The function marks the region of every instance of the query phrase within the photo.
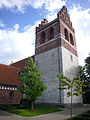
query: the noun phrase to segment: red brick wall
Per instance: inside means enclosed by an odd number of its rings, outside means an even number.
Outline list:
[[[78,56],[77,53],[77,49],[73,49],[75,48],[73,47],[69,44],[70,43],[65,41],[65,40],[58,38],[58,39],[51,42],[45,45],[43,45],[40,47],[36,48],[35,53],[37,55],[47,51],[58,47],[58,46],[62,46],[68,50],[76,56]]]
[[[19,91],[15,90],[11,90],[0,89],[0,104],[19,104],[21,99],[22,99],[22,95]],[[9,95],[11,91],[15,92],[14,93],[13,97],[11,98],[10,99]]]

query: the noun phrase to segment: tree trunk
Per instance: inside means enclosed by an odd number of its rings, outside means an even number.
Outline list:
[[[72,120],[72,87],[71,89],[71,120]]]
[[[86,103],[86,99],[85,94],[86,93],[82,94],[83,98],[83,103]]]
[[[31,112],[34,112],[34,101],[31,101]]]

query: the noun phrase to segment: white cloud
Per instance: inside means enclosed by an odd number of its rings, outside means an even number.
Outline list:
[[[16,24],[14,26],[14,30],[17,31],[18,31],[20,27],[18,26],[20,25]]]
[[[89,31],[90,27],[90,9],[83,10],[82,8],[78,6],[79,7],[75,7],[75,6],[70,10],[70,14],[71,20],[75,29],[76,35],[76,39],[78,51],[79,59],[79,64],[82,65],[84,64],[84,60],[88,55],[90,51],[90,29]]]
[[[59,9],[64,5],[65,5],[65,1],[59,0],[46,0],[45,4],[45,8],[49,11],[53,11]]]
[[[0,0],[0,8],[6,7],[4,8],[12,9],[12,11],[15,10],[19,11],[23,13],[24,11],[25,6],[27,6],[32,3],[29,2],[32,0]]]
[[[65,1],[61,0],[36,0],[38,1],[34,0],[0,0],[0,8],[4,8],[3,7],[13,10],[11,11],[19,11],[23,13],[24,13],[26,5],[27,6],[31,6],[36,9],[39,8],[43,7],[41,6],[44,5],[46,9],[50,11],[55,10],[59,8],[63,5],[65,5]]]
[[[24,32],[20,33],[18,30],[19,26],[17,23],[13,28],[6,30],[0,30],[0,63],[8,64],[11,62],[9,61],[14,61],[14,62],[21,59],[25,58],[34,54],[35,49],[34,45],[35,39],[35,25],[33,26],[28,25],[27,28],[29,29],[24,29]]]
[[[36,9],[39,8],[41,8],[44,3],[48,1],[46,0],[40,0],[34,1],[36,0],[31,0],[31,6]]]
[[[57,12],[52,12],[54,13],[49,12],[46,16],[47,20],[50,21],[55,20],[53,19],[57,18]]]
[[[0,27],[4,27],[4,24],[2,20],[0,20]]]

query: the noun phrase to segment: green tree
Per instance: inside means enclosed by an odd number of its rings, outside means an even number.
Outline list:
[[[90,90],[90,53],[89,55],[85,60],[85,67],[86,65],[85,74],[88,87],[88,90]]]
[[[87,85],[87,87],[82,89],[85,91],[85,94],[83,94],[83,98],[85,103],[90,103],[90,98],[88,97],[90,94],[90,53],[89,55],[85,60],[85,65],[86,67],[82,73],[80,74],[81,80],[83,80],[85,85]],[[82,65],[80,68],[82,69]]]
[[[44,82],[45,81],[41,80],[41,74],[37,66],[33,64],[35,63],[34,62],[32,58],[31,57],[27,59],[29,60],[26,62],[25,71],[20,73],[20,76],[19,77],[22,84],[23,82],[23,85],[19,85],[18,88],[18,90],[22,93],[26,94],[30,99],[31,103],[31,110],[33,113],[34,109],[34,104],[35,100],[39,99],[40,96],[44,94],[43,93],[46,89],[46,85],[45,87]]]
[[[85,80],[84,81],[85,84],[89,85],[90,79],[90,53],[89,55],[85,60],[85,66],[86,66],[84,70],[80,75],[81,76],[81,80]],[[84,67],[80,66],[80,70],[81,69]],[[89,87],[90,86],[88,86],[88,87]]]
[[[89,79],[90,81],[90,53],[89,55],[85,60],[86,69],[87,79]]]
[[[76,95],[74,96],[79,96],[83,93],[85,92],[81,89],[84,87],[86,87],[86,85],[84,85],[83,81],[80,80],[80,75],[83,71],[85,68],[86,67],[82,68],[83,69],[79,70],[77,74],[72,80],[66,77],[65,77],[63,73],[60,75],[58,73],[57,77],[59,78],[60,82],[60,87],[58,89],[62,90],[67,89],[68,90],[67,93],[67,97],[70,97],[71,95],[71,120],[72,118],[72,106],[73,96]]]

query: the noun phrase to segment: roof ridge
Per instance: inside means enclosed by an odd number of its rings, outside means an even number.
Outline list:
[[[0,66],[9,67],[10,68],[14,68],[19,69],[17,67],[9,65],[1,64],[0,62]]]

